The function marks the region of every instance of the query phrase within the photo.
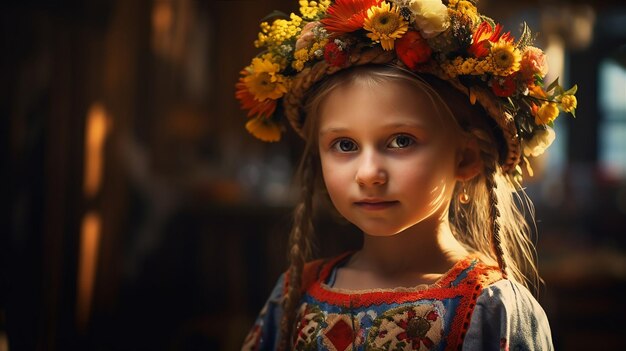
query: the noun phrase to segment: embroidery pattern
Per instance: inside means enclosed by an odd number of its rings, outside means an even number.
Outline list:
[[[300,350],[317,350],[317,338],[320,333],[321,329],[325,326],[324,315],[318,306],[304,303],[301,307],[299,314],[300,318],[296,326],[296,332],[295,349]]]
[[[443,337],[443,321],[441,316],[444,314],[443,306],[440,302],[404,306],[388,310],[375,320],[373,325],[369,332],[367,344],[367,349],[376,350],[429,350],[438,345],[441,341]]]
[[[350,318],[350,315],[346,314],[340,314],[332,313],[327,315],[326,320],[327,326],[323,330],[322,342],[327,349],[333,351],[343,351],[350,350],[363,344],[363,336],[359,332],[361,329],[359,320]]]

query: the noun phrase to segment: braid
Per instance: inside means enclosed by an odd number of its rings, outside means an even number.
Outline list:
[[[500,211],[498,208],[498,197],[496,192],[497,186],[495,178],[498,171],[497,167],[498,161],[497,151],[493,149],[493,142],[487,133],[480,130],[474,129],[471,133],[477,138],[481,153],[481,157],[484,163],[484,170],[485,184],[488,196],[489,217],[491,224],[490,228],[491,232],[490,239],[492,252],[494,253],[498,264],[503,274],[504,278],[507,278],[507,264],[505,257],[501,235],[500,216]]]
[[[309,157],[305,156],[300,166],[299,172],[301,181],[301,199],[294,211],[294,223],[290,233],[288,259],[290,264],[287,275],[288,279],[287,290],[283,302],[283,314],[280,326],[282,335],[279,347],[280,350],[286,350],[290,342],[293,338],[292,336],[297,312],[299,306],[302,289],[302,274],[304,265],[311,253],[310,237],[313,233],[313,228],[311,219],[312,215],[313,190],[316,170],[313,167],[312,157],[309,153]]]

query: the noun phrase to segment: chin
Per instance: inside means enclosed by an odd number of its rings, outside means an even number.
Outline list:
[[[372,236],[381,237],[390,237],[399,234],[404,230],[402,228],[386,226],[359,225],[356,226],[365,234]]]

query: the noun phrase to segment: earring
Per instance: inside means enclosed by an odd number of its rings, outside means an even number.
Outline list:
[[[464,205],[469,203],[470,202],[470,198],[468,194],[464,183],[463,186],[462,192],[463,193],[459,194],[459,202]]]

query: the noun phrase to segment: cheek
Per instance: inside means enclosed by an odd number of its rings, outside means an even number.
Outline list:
[[[324,158],[321,159],[322,168],[322,172],[324,183],[331,199],[336,206],[337,204],[337,200],[343,198],[348,191],[350,184],[350,178],[349,173],[346,167],[340,167],[339,165],[335,164]]]
[[[443,195],[449,192],[449,189],[454,181],[454,168],[453,161],[449,162],[439,157],[421,159],[421,160],[408,167],[403,167],[397,170],[395,180],[401,190],[403,189],[414,197],[438,199]]]

